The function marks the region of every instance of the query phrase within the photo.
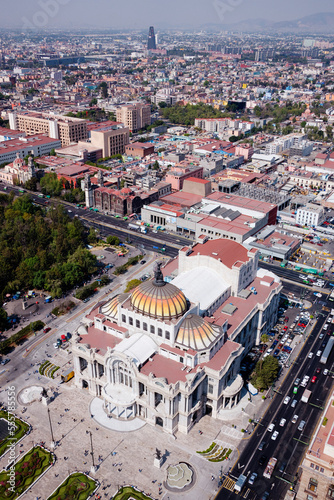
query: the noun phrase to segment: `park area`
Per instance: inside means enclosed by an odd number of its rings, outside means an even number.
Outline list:
[[[15,487],[11,489],[11,484],[9,483],[10,477],[9,471],[2,471],[0,474],[0,498],[3,499],[14,500],[24,493],[27,489],[31,487],[34,482],[53,464],[54,458],[51,452],[39,446],[33,448],[16,463],[15,468]]]
[[[16,443],[27,433],[29,429],[29,425],[21,420],[15,417],[15,429],[13,434],[12,429],[13,415],[6,411],[2,410],[0,412],[0,457],[8,450],[11,443],[15,441]],[[9,432],[9,426],[10,428],[11,432]],[[9,425],[9,419],[11,424]]]
[[[126,486],[121,488],[120,489],[113,498],[113,500],[143,500],[151,500],[151,497],[150,497],[130,486]]]
[[[90,497],[95,490],[98,483],[86,475],[82,473],[75,473],[68,476],[65,480],[47,500],[85,500]]]

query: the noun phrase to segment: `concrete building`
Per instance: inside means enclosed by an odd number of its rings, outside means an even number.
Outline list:
[[[267,226],[254,237],[250,238],[243,243],[248,249],[255,248],[260,252],[262,256],[271,258],[282,261],[287,260],[297,251],[301,244],[301,239],[289,236],[279,231],[277,231],[275,226]]]
[[[154,145],[150,143],[134,142],[136,143],[131,143],[126,146],[125,149],[125,153],[129,156],[143,158],[149,155],[154,154]]]
[[[157,262],[154,279],[141,284],[129,294],[122,293],[94,306],[71,339],[76,386],[99,398],[101,406],[111,418],[127,420],[138,418],[170,435],[180,432],[187,434],[195,424],[206,414],[223,421],[225,411],[238,405],[244,382],[239,372],[241,360],[253,346],[260,343],[261,335],[268,332],[276,320],[281,284],[276,276],[264,270],[258,270],[258,251],[246,251],[243,246],[231,241],[216,240],[201,243],[192,248],[186,247],[179,251],[179,255],[162,270]]]
[[[201,179],[203,178],[203,167],[198,167],[188,165],[190,166],[176,166],[171,168],[168,172],[165,181],[171,183],[172,189],[177,191],[182,189],[184,181],[188,178],[193,177]]]
[[[117,122],[120,122],[132,132],[136,132],[146,126],[151,124],[151,104],[135,103],[137,104],[132,104],[124,105],[116,109],[116,116]]]
[[[193,194],[201,196],[203,198],[207,196],[211,193],[211,181],[203,179],[199,179],[194,177],[188,177],[190,178],[184,180],[183,186],[183,190],[184,192]]]
[[[9,124],[11,129],[25,132],[27,136],[38,134],[46,134],[51,138],[61,140],[61,146],[69,146],[71,143],[86,140],[88,136],[87,129],[87,122],[86,120],[58,115],[51,113],[44,113],[28,111],[22,111],[20,112],[12,112],[8,113],[9,119]]]
[[[122,123],[110,122],[102,122],[95,127],[96,128],[90,130],[90,139],[89,144],[97,149],[101,149],[102,151],[103,158],[109,157],[116,154],[124,154],[126,145],[129,143],[129,128],[125,127]],[[80,143],[80,144],[84,149],[85,143]]]
[[[323,207],[310,203],[304,207],[302,207],[297,209],[296,218],[296,223],[301,225],[312,226],[316,226],[322,223],[325,215],[325,212]]]

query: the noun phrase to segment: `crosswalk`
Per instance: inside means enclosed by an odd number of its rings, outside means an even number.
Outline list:
[[[257,495],[256,494],[256,493],[246,486],[245,486],[239,495],[240,495],[241,498],[244,498],[248,500],[255,500]],[[236,481],[231,478],[227,476],[226,475],[223,479],[222,486],[223,488],[233,492]]]

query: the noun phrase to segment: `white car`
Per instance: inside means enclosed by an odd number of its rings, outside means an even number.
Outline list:
[[[294,407],[296,406],[297,402],[297,401],[298,400],[294,399],[291,404],[291,407],[295,408]]]
[[[322,332],[319,336],[319,339],[321,339],[325,336],[324,335]]]
[[[280,424],[278,424],[282,427],[284,427],[285,423],[286,423],[286,419],[284,418],[283,417],[280,421]]]
[[[284,404],[288,404],[291,398],[288,396],[284,399]]]
[[[320,357],[322,353],[322,351],[318,350],[316,354],[317,357]]]
[[[268,426],[267,430],[270,432],[272,432],[275,426],[274,423],[272,423]]]
[[[291,421],[292,423],[296,423],[299,417],[297,416],[299,415],[294,415]]]
[[[55,343],[53,344],[54,348],[58,349],[58,347],[59,347],[57,343]]]
[[[272,440],[276,440],[279,434],[279,432],[277,431],[275,431],[272,436],[271,438]]]
[[[310,360],[313,356],[313,352],[310,352],[308,356],[308,357]]]
[[[328,369],[324,369],[323,372],[324,375],[328,375]]]

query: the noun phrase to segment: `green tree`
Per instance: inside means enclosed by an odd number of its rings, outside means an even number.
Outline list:
[[[109,235],[106,240],[107,244],[109,245],[118,246],[120,242],[119,238],[116,236]]]
[[[135,288],[142,283],[139,279],[133,279],[133,280],[128,281],[125,289],[125,293],[127,293],[133,289]]]
[[[267,334],[263,334],[261,337],[261,342],[264,343],[268,342],[269,338]]]
[[[252,378],[252,382],[258,390],[268,389],[269,387],[274,381],[277,377],[279,369],[279,363],[277,359],[272,356],[269,356],[264,359],[262,359],[257,363],[255,368],[255,372]]]

